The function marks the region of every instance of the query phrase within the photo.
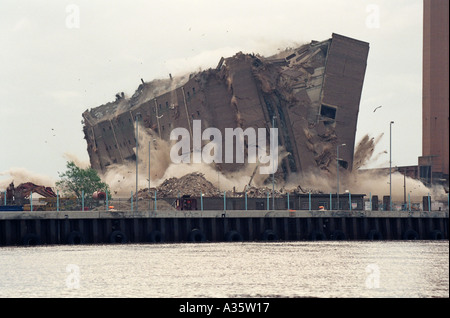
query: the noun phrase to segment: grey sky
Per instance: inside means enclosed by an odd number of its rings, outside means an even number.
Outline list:
[[[0,180],[7,178],[9,169],[18,167],[55,179],[64,170],[67,159],[63,153],[69,153],[84,161],[89,161],[82,131],[82,112],[115,99],[115,94],[122,91],[129,96],[134,93],[142,77],[145,81],[216,66],[221,56],[230,56],[239,51],[269,55],[287,47],[330,38],[333,32],[371,43],[357,127],[357,141],[367,133],[374,137],[385,133],[374,152],[389,151],[389,121],[394,121],[392,139],[392,165],[415,165],[422,150],[422,0],[325,0],[305,1],[301,0],[243,1],[182,0],[162,1],[121,1],[1,0],[0,5],[0,132]],[[389,157],[386,153],[367,167],[388,166]]]

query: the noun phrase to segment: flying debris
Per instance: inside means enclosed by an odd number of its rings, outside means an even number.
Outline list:
[[[373,111],[374,112],[379,108],[383,107],[381,106],[376,107]]]

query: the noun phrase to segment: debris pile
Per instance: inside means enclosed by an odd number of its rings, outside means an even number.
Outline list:
[[[179,178],[175,177],[167,179],[159,186],[155,188],[147,188],[139,190],[138,197],[141,200],[153,199],[155,191],[156,189],[158,198],[175,198],[184,195],[189,195],[193,197],[199,197],[201,193],[205,197],[223,197],[224,193],[205,178],[203,173],[197,172],[192,172],[194,173],[187,174]],[[265,198],[269,192],[270,197],[273,190],[271,186],[258,187],[252,186],[246,188],[247,196],[249,198]],[[307,193],[311,190],[311,193],[319,193],[315,190],[303,189],[299,186],[297,188],[288,190],[284,188],[279,190],[275,189],[275,197],[280,198],[285,196],[288,191],[291,193]],[[226,196],[229,198],[233,198],[245,197],[245,190],[241,192],[235,189],[226,191]]]
[[[295,194],[305,194],[309,193],[314,194],[322,194],[326,192],[323,192],[323,191],[311,188],[302,188],[299,184],[296,188],[289,190],[290,193]]]
[[[205,197],[211,197],[220,196],[220,190],[204,177],[204,174],[198,172],[194,172],[183,176],[179,178],[174,177],[166,180],[157,188],[158,192],[158,196],[167,197],[177,197],[178,194],[183,195],[199,196],[201,192]]]
[[[272,188],[266,187],[248,187],[246,193],[247,191],[247,197],[250,198],[264,198],[267,196],[267,192],[272,198]],[[245,196],[245,192],[241,192],[239,193],[230,193],[230,196],[235,197],[243,197]],[[278,190],[275,190],[274,193],[276,198],[279,198],[283,196],[282,192]]]
[[[201,192],[206,197],[217,197],[221,195],[221,191],[217,188],[209,181],[204,176],[204,174],[198,172],[194,172],[183,176],[179,178],[174,177],[167,179],[159,186],[157,188],[143,189],[138,192],[139,199],[150,199],[154,197],[154,192],[156,189],[158,198],[175,198],[183,195],[200,196]]]
[[[187,174],[179,178],[174,177],[167,179],[159,186],[155,188],[146,188],[139,190],[138,195],[139,200],[152,200],[156,190],[158,198],[176,198],[185,195],[189,195],[193,197],[199,197],[201,193],[205,197],[223,197],[224,193],[205,178],[203,173],[197,172],[192,172],[194,173]],[[272,187],[269,185],[262,187],[251,186],[246,188],[247,196],[249,198],[266,198],[268,193],[272,198]],[[281,198],[285,196],[287,192],[294,194],[303,194],[311,192],[313,194],[322,193],[324,192],[313,189],[307,189],[297,186],[296,188],[290,189],[283,188],[279,189],[275,189],[274,193],[276,198]],[[245,190],[241,192],[234,189],[226,192],[226,196],[229,198],[236,198],[245,197]]]

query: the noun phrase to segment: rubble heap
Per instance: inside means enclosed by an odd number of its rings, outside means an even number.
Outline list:
[[[265,198],[268,192],[272,197],[272,188],[266,187],[248,187],[246,193],[247,191],[247,197],[250,198]],[[237,193],[230,193],[231,198],[232,197],[243,197],[245,196],[245,192],[239,192],[241,193],[235,192]],[[276,199],[277,198],[279,198],[283,196],[282,192],[276,190],[274,191]]]
[[[189,195],[195,197],[199,197],[202,192],[204,197],[223,197],[223,192],[206,179],[202,173],[198,172],[193,173],[187,174],[179,178],[173,177],[165,180],[161,185],[156,188],[149,188],[141,189],[138,193],[138,198],[144,200],[153,199],[155,191],[156,189],[158,198],[175,198],[184,195]],[[258,187],[252,186],[246,188],[247,196],[249,198],[265,198],[268,193],[272,197],[272,187],[270,186]],[[300,186],[296,187],[298,188],[290,189],[283,188],[279,190],[275,190],[275,197],[280,198],[285,196],[287,192],[293,194],[310,193],[321,193],[323,192],[312,189],[305,189]],[[235,197],[244,197],[246,192],[239,192],[234,190],[226,191],[226,196],[230,198]]]
[[[203,174],[198,172],[194,172],[183,176],[179,178],[173,177],[165,180],[161,185],[156,188],[151,188],[149,193],[148,188],[139,191],[138,196],[140,198],[146,199],[153,198],[155,189],[159,198],[174,198],[183,195],[200,196],[200,192],[206,197],[217,197],[221,195],[221,191],[205,178]]]
[[[201,192],[204,196],[209,197],[220,196],[220,191],[210,182],[205,178],[203,174],[198,172],[194,172],[183,176],[179,178],[174,177],[166,180],[157,188],[158,192],[158,196],[163,197],[176,197],[179,195],[184,195],[199,196]]]

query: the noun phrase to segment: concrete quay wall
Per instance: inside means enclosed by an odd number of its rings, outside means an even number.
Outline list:
[[[16,212],[0,212],[0,246],[75,244],[153,243],[247,241],[296,241],[319,240],[423,240],[448,239],[449,211],[414,211],[287,211],[238,210],[226,211],[221,210],[207,211],[159,211],[72,211]]]

